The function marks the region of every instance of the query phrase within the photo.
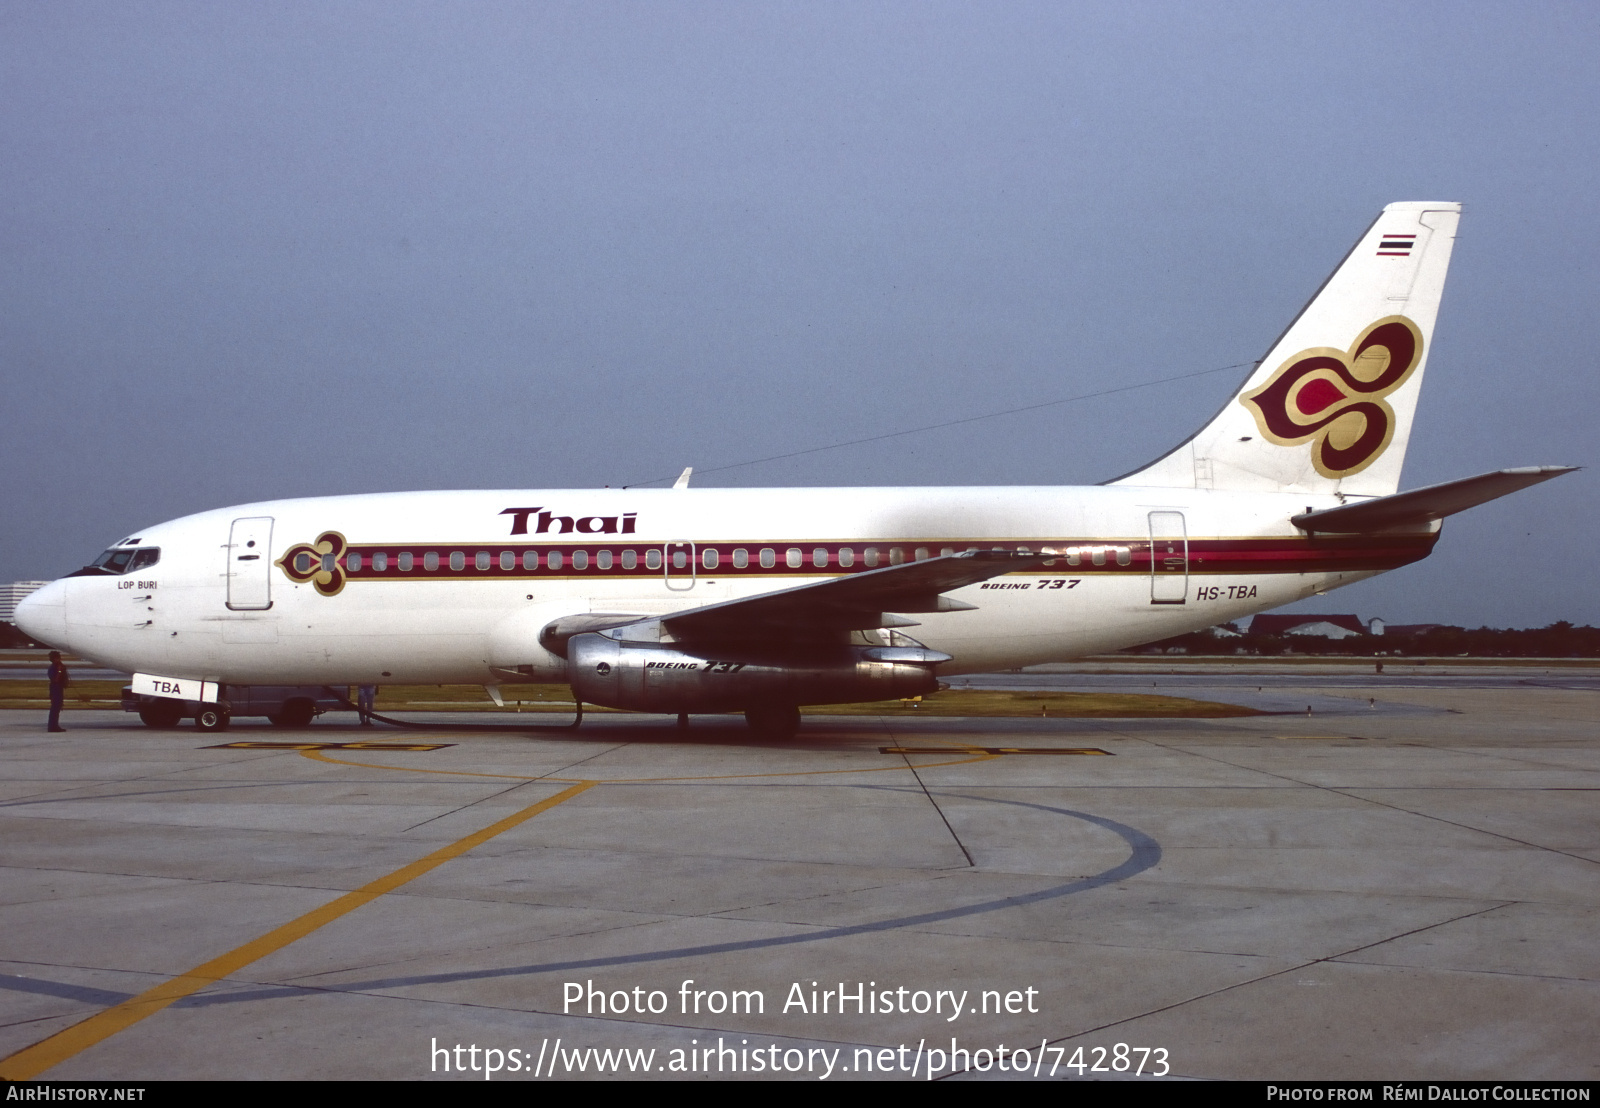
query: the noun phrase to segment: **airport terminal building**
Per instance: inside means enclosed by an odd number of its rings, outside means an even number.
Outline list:
[[[12,624],[17,605],[23,599],[49,582],[45,581],[19,581],[0,585],[0,621]]]
[[[27,637],[13,627],[15,610],[20,601],[48,582],[44,581],[18,581],[7,584],[0,585],[0,646],[25,646],[29,644]]]

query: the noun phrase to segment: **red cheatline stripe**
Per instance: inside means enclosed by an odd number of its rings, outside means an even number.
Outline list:
[[[1148,539],[1105,539],[1041,539],[1004,543],[928,539],[908,542],[808,543],[801,545],[803,563],[790,567],[786,555],[794,542],[697,544],[695,573],[726,576],[808,576],[864,572],[890,565],[889,551],[897,547],[913,560],[916,549],[925,548],[936,555],[941,549],[1047,547],[1060,551],[1077,546],[1080,564],[1073,566],[1064,553],[1057,556],[1061,565],[1040,572],[1148,573],[1150,559]],[[362,569],[348,572],[342,560],[340,570],[348,581],[417,579],[522,580],[558,577],[648,578],[665,572],[648,566],[643,554],[659,545],[579,546],[459,546],[466,563],[461,571],[449,569],[449,543],[419,548],[352,544],[347,552],[363,556]],[[1382,540],[1325,538],[1197,539],[1189,543],[1191,572],[1304,572],[1317,570],[1390,568],[1423,558],[1437,536],[1427,535]],[[398,569],[398,555],[405,549],[414,555],[414,568],[405,572]],[[747,566],[734,567],[730,553],[736,548],[750,552]],[[383,572],[370,567],[372,553],[385,553],[390,562]],[[775,551],[776,565],[761,567],[758,554],[762,548]],[[427,570],[420,555],[430,551],[440,555],[437,569]],[[530,551],[539,555],[539,569],[523,568],[522,555]],[[632,548],[638,558],[633,569],[622,566],[621,551]],[[582,570],[570,566],[573,553],[587,553],[590,563]],[[596,555],[603,549],[612,552],[612,567],[600,569]],[[502,569],[498,558],[503,551],[517,556],[513,569]],[[879,549],[878,566],[867,565],[863,554],[869,546]],[[563,556],[563,568],[549,569],[547,555],[558,550]],[[707,551],[716,551],[719,565],[707,570],[702,558]],[[855,554],[851,566],[839,565],[839,551],[849,549]],[[475,558],[480,551],[490,555],[490,567],[478,570]],[[1096,549],[1107,551],[1106,565],[1095,565],[1091,556]],[[1120,547],[1132,557],[1127,565],[1118,564],[1114,552]],[[826,551],[825,565],[817,565],[812,556],[817,548]],[[672,572],[687,575],[688,565]]]

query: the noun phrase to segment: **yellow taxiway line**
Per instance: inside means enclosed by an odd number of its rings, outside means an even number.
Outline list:
[[[0,1079],[27,1080],[176,1002],[275,952],[331,922],[538,815],[592,788],[597,781],[579,781],[566,789],[340,897],[245,944],[59,1032],[0,1061]]]
[[[986,761],[1003,755],[985,751],[980,753],[964,748],[955,748],[950,752],[974,755],[957,760],[910,766],[904,763],[895,765],[834,770],[791,771],[749,774],[702,775],[674,777],[621,778],[594,780],[591,784],[658,783],[840,774],[904,771],[908,768],[918,770]],[[534,781],[564,782],[576,779],[553,776],[532,777],[519,775],[484,773],[446,769],[398,766],[357,762],[329,757],[320,750],[299,750],[302,756],[312,760],[358,768]]]
[[[572,782],[567,789],[346,894],[224,954],[65,1029],[0,1061],[0,1079],[26,1081],[176,1002],[285,947],[333,921],[548,810],[600,784],[681,782],[918,770],[981,762],[1004,756],[997,752],[952,746],[950,752],[968,755],[959,759],[913,766],[907,764],[834,770],[599,780],[543,777],[363,763],[328,757],[322,750],[297,748],[298,754],[311,760],[358,768],[530,781]]]

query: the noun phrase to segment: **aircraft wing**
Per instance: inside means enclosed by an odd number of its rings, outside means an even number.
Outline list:
[[[797,633],[858,630],[916,624],[895,614],[967,610],[975,607],[940,594],[1010,572],[1025,570],[1052,562],[1056,555],[1000,550],[962,552],[853,574],[825,581],[692,609],[662,618],[662,623],[676,639],[740,639],[771,633]]]
[[[1579,467],[1545,466],[1508,469],[1327,509],[1299,514],[1291,518],[1292,524],[1309,532],[1354,534],[1428,525],[1445,517],[1572,471]]]

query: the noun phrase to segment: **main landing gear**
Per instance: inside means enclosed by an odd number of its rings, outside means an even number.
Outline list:
[[[754,733],[763,738],[782,739],[792,738],[798,731],[802,719],[798,706],[786,705],[761,705],[748,708],[745,712],[747,724]]]

